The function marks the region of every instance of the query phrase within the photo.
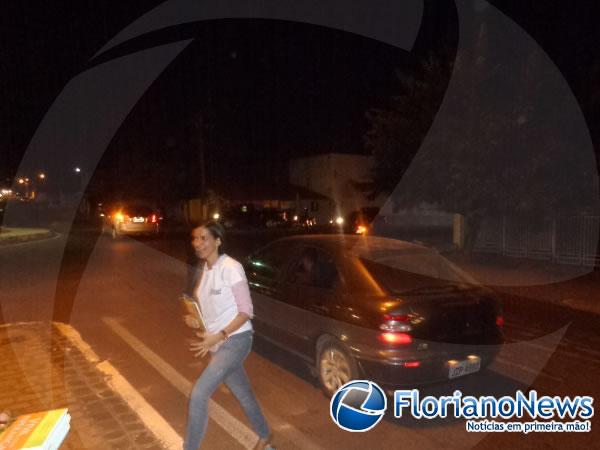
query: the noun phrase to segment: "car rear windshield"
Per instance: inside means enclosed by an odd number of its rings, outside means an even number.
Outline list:
[[[461,288],[472,287],[477,283],[461,271],[445,258],[434,252],[389,252],[388,254],[371,257],[360,257],[359,260],[376,283],[389,292],[398,294],[428,290],[435,290],[442,287],[449,287]]]

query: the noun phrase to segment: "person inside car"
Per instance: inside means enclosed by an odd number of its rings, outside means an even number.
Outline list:
[[[295,281],[300,284],[307,285],[315,285],[315,274],[316,270],[317,254],[315,248],[307,248],[304,252],[301,258],[295,274]]]

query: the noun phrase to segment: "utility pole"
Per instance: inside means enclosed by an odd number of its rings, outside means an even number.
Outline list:
[[[208,132],[211,126],[211,125],[202,114],[198,114],[194,120],[192,126],[194,134],[194,140],[197,144],[198,156],[198,161],[200,168],[200,179],[201,195],[205,195],[207,188],[206,151],[207,153]]]

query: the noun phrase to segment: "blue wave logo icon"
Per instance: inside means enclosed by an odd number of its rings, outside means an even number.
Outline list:
[[[375,383],[365,380],[358,380],[347,383],[339,388],[332,398],[330,405],[330,413],[333,420],[339,427],[347,431],[354,432],[363,432],[368,431],[374,427],[383,417],[387,408],[387,399],[382,389]]]

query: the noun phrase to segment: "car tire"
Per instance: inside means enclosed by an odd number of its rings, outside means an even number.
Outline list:
[[[358,368],[356,362],[349,352],[343,345],[333,338],[327,338],[320,342],[317,348],[317,354],[316,367],[317,377],[322,390],[327,398],[331,398],[340,387],[350,381],[358,378]]]

